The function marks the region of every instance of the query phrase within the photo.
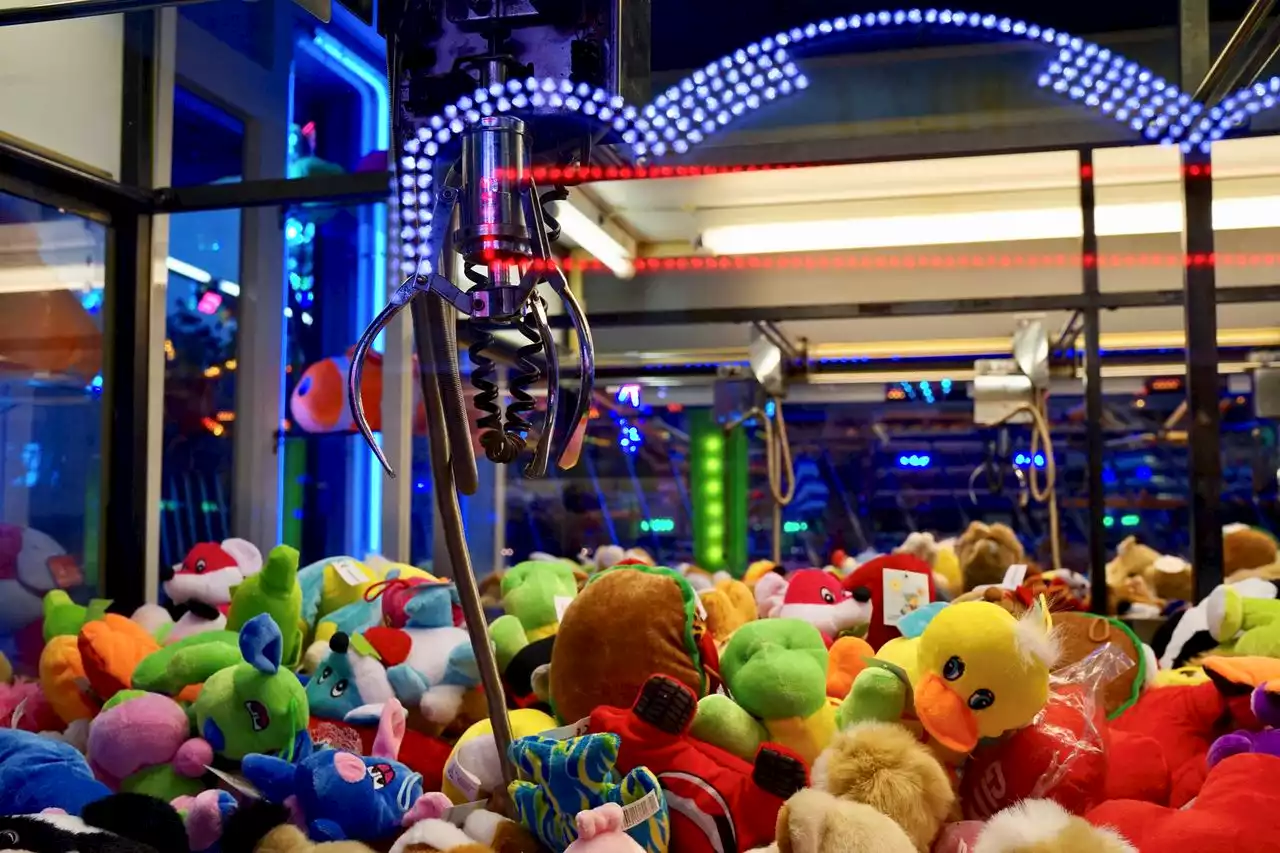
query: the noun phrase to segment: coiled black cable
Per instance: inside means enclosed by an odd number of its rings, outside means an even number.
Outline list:
[[[561,225],[548,207],[551,203],[566,201],[569,197],[569,191],[565,186],[557,184],[551,189],[541,194],[539,198],[539,205],[542,209],[543,217],[547,227],[547,237],[550,244],[558,241],[561,235]]]
[[[543,380],[543,372],[532,356],[541,353],[543,346],[540,330],[533,320],[532,312],[524,312],[515,327],[529,342],[517,349],[512,375],[509,382],[509,390],[512,399],[506,410],[506,433],[519,438],[523,449],[532,425],[526,416],[535,409],[535,401],[527,389]]]

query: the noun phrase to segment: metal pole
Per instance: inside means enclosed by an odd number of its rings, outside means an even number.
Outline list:
[[[99,561],[104,593],[125,613],[145,603],[148,505],[147,496],[149,360],[152,281],[152,215],[136,211],[118,211],[113,214],[107,240],[107,284],[104,319],[106,345],[103,390],[104,419],[102,492],[103,508]],[[121,180],[125,185],[147,189],[153,184],[154,148],[156,12],[147,11],[124,16],[123,92]]]
[[[1222,469],[1220,431],[1215,268],[1214,263],[1215,241],[1212,212],[1213,194],[1211,154],[1197,149],[1183,153],[1181,181],[1183,194],[1184,300],[1188,405],[1190,419],[1188,448],[1191,520],[1192,563],[1195,568],[1195,594],[1198,601],[1223,581],[1220,511]],[[1187,76],[1195,73],[1204,56],[1198,52],[1207,48],[1207,37],[1200,30],[1207,27],[1207,0],[1181,0],[1180,13],[1186,17],[1180,27],[1180,45],[1184,90],[1199,82]]]
[[[0,14],[0,26],[10,26],[40,23],[112,14],[154,11],[163,6],[188,5],[209,0],[71,0],[71,2],[52,2],[37,6],[2,10]]]
[[[1108,609],[1108,590],[1106,578],[1105,501],[1102,476],[1105,450],[1102,426],[1103,408],[1101,369],[1101,345],[1100,312],[1097,300],[1100,290],[1100,276],[1097,262],[1098,246],[1093,155],[1092,150],[1081,150],[1080,155],[1080,200],[1083,234],[1081,250],[1085,260],[1082,264],[1082,284],[1087,303],[1084,309],[1086,422],[1089,565],[1091,584],[1091,606],[1095,613],[1106,614]]]
[[[1242,66],[1233,74],[1231,70],[1238,56],[1253,42],[1254,38],[1261,29],[1275,4],[1276,0],[1254,0],[1225,47],[1196,86],[1194,97],[1200,103],[1215,104],[1239,82]],[[1195,38],[1195,49],[1207,48],[1209,35],[1207,3],[1203,4],[1206,9],[1201,20],[1199,3],[1183,1],[1182,8],[1196,13],[1195,17],[1180,25],[1180,36]],[[1184,91],[1189,89],[1193,81],[1184,77]]]

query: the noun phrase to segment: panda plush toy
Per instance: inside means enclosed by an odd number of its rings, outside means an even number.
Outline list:
[[[187,834],[180,816],[167,802],[144,795],[127,793],[109,796],[86,806],[82,818],[55,811],[48,811],[38,814],[0,817],[0,851],[20,853],[190,853]]]

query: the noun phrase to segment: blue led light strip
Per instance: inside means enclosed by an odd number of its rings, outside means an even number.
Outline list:
[[[435,160],[456,142],[458,135],[485,116],[527,111],[576,113],[615,129],[638,159],[685,153],[709,135],[770,102],[806,89],[809,83],[787,50],[799,44],[866,30],[928,26],[977,29],[1058,48],[1057,55],[1038,78],[1039,85],[1083,103],[1127,125],[1149,140],[1205,149],[1251,115],[1274,106],[1280,95],[1280,77],[1243,89],[1209,109],[1143,66],[1099,45],[1055,29],[997,15],[938,9],[897,9],[838,17],[791,29],[760,40],[691,73],[640,109],[603,90],[566,80],[527,78],[479,89],[412,129],[402,144],[400,164],[402,275],[429,274],[436,249],[430,222]]]

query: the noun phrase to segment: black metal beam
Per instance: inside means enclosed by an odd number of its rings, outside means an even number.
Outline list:
[[[155,194],[157,212],[172,213],[318,203],[333,205],[355,205],[388,201],[391,196],[391,178],[389,173],[379,171],[344,174],[324,175],[290,179],[271,179],[160,189]]]
[[[593,328],[643,327],[680,325],[741,324],[760,322],[789,322],[953,315],[969,315],[1084,310],[1092,304],[1103,310],[1137,308],[1176,307],[1184,304],[1184,290],[1101,293],[1093,301],[1083,293],[1039,296],[920,300],[897,302],[871,302],[790,306],[759,306],[614,312],[593,312],[588,319]],[[1224,289],[1218,293],[1218,303],[1225,304],[1265,302],[1280,299],[1280,285],[1263,285]],[[555,315],[549,319],[553,328],[569,328],[567,315]]]
[[[1201,600],[1223,581],[1221,515],[1222,464],[1220,440],[1220,384],[1217,337],[1217,307],[1219,300],[1214,263],[1190,263],[1185,266],[1183,303],[1188,414],[1188,479],[1191,491],[1191,556],[1196,600]],[[1181,185],[1183,200],[1183,252],[1191,260],[1213,258],[1216,249],[1212,213],[1213,194],[1212,161],[1210,153],[1193,150],[1182,154]],[[1199,81],[1187,78],[1206,57],[1207,36],[1199,31],[1207,26],[1207,0],[1180,0],[1180,52],[1183,90],[1190,90]],[[1256,0],[1231,41],[1237,43],[1242,31],[1260,26],[1271,4],[1265,0]],[[1229,44],[1198,89],[1212,88],[1217,68],[1228,65],[1233,44]]]
[[[52,2],[38,6],[0,10],[0,26],[9,26],[39,23],[114,14],[153,10],[166,6],[188,5],[209,0],[127,0],[67,0],[67,2]]]
[[[1108,613],[1108,590],[1106,574],[1106,512],[1103,476],[1105,449],[1102,425],[1103,406],[1101,366],[1100,275],[1096,260],[1098,253],[1098,239],[1096,229],[1096,198],[1092,151],[1082,151],[1080,157],[1080,201],[1083,231],[1081,252],[1086,261],[1082,266],[1082,292],[1088,305],[1082,310],[1085,344],[1085,374],[1088,523],[1089,573],[1091,584],[1091,606],[1095,613]]]
[[[86,207],[109,213],[113,211],[146,211],[152,203],[148,193],[78,169],[34,151],[29,150],[0,139],[0,190],[47,204],[57,199],[58,206],[74,209]]]
[[[103,462],[101,489],[103,506],[99,561],[104,592],[122,612],[130,612],[145,601],[145,569],[148,512],[146,482],[148,463],[149,328],[151,311],[152,219],[150,212],[134,210],[114,213],[107,235],[106,268],[106,297],[104,303]],[[131,12],[124,17],[124,54],[121,179],[126,185],[146,189],[153,183],[155,94],[156,11]]]

